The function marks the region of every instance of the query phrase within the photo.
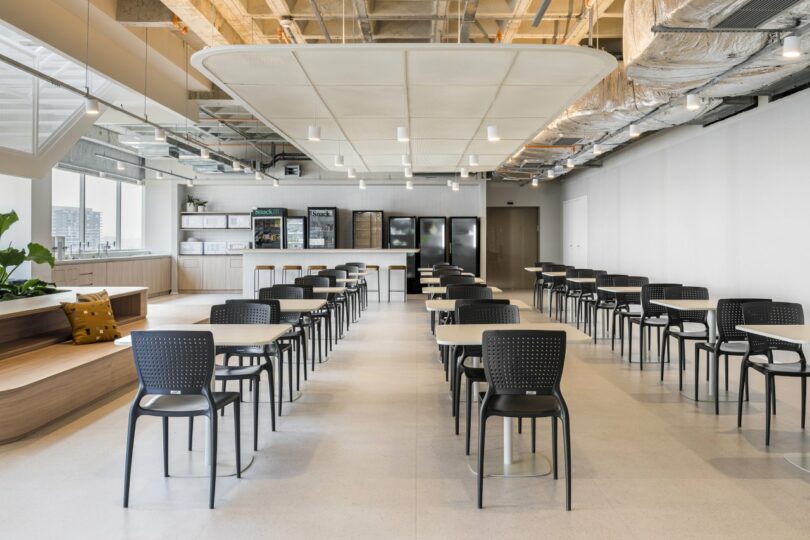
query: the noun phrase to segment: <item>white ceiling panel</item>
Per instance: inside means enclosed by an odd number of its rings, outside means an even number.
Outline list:
[[[339,148],[349,166],[383,172],[402,173],[401,154],[411,153],[414,172],[452,172],[467,163],[467,153],[479,153],[480,170],[493,170],[616,67],[616,61],[610,54],[583,47],[538,45],[435,44],[396,43],[336,45],[245,45],[207,48],[194,54],[191,64],[237,100],[245,108],[279,132],[324,168],[338,171],[333,159]],[[321,142],[306,141],[306,128],[313,123],[322,127]],[[491,143],[485,140],[485,129],[490,123],[498,126],[502,141]],[[410,128],[410,142],[400,143],[395,140],[398,125]]]

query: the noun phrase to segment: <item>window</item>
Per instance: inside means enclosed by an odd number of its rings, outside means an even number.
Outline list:
[[[52,236],[65,236],[65,244],[67,249],[95,251],[101,249],[143,249],[143,186],[128,182],[77,173],[54,168],[52,178]]]

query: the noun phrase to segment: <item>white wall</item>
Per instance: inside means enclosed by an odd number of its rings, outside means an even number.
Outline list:
[[[10,245],[17,249],[24,249],[31,240],[32,217],[31,206],[31,179],[0,175],[0,213],[6,213],[15,210],[20,220],[14,224],[3,235],[0,249],[5,249]],[[26,262],[12,274],[12,279],[24,279],[30,277],[30,263]]]
[[[810,309],[810,289],[804,277],[810,264],[810,244],[807,240],[810,222],[807,211],[810,195],[810,91],[805,91],[708,127],[686,126],[647,139],[612,158],[608,157],[604,167],[575,173],[562,181],[562,200],[589,195],[589,267],[647,276],[653,280],[707,286],[714,297],[753,295],[800,302]]]
[[[523,207],[539,207],[539,221],[540,225],[539,244],[540,259],[547,261],[559,261],[562,257],[561,200],[561,191],[559,182],[544,182],[535,188],[528,185],[522,187],[518,184],[510,183],[488,183],[486,199],[488,207],[504,207],[508,206]]]

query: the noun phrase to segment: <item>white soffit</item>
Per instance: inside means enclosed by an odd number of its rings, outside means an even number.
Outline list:
[[[192,64],[251,112],[307,154],[325,170],[345,170],[334,166],[334,154],[342,153],[347,164],[363,172],[402,172],[401,154],[411,153],[414,172],[454,171],[467,164],[467,153],[479,154],[481,166],[469,168],[475,171],[494,170],[618,65],[610,54],[584,47],[552,45],[421,44],[360,44],[356,45],[239,45],[208,48],[193,54]],[[307,126],[321,125],[321,142],[307,141]],[[408,126],[411,142],[396,142],[396,127]],[[501,142],[487,142],[487,125],[497,125]]]

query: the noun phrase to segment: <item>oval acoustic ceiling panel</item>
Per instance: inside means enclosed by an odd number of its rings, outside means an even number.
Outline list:
[[[468,155],[476,154],[478,164],[470,171],[492,171],[615,68],[618,62],[607,53],[579,46],[540,45],[436,44],[366,44],[358,45],[242,45],[207,48],[192,55],[192,64],[247,109],[308,155],[323,169],[337,171],[351,166],[362,172],[402,173],[403,155],[409,155],[413,172],[452,172],[468,165]],[[310,140],[310,126],[320,127],[318,140]],[[345,167],[335,167],[336,155],[343,155]],[[491,136],[495,125],[498,140]]]

